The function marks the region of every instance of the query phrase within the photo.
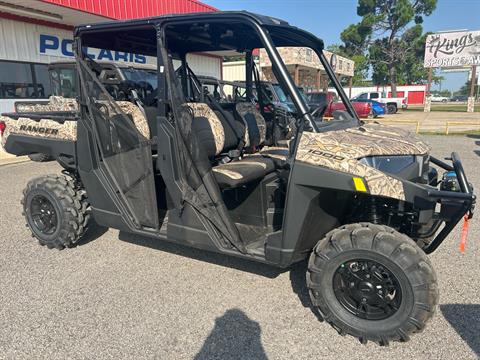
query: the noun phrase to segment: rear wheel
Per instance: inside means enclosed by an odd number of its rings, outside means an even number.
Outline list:
[[[329,323],[342,335],[349,334],[358,338],[363,344],[370,340],[386,346],[391,341],[408,341],[411,334],[422,331],[426,323],[433,315],[439,299],[436,275],[425,253],[409,238],[388,227],[366,223],[347,225],[334,230],[318,243],[310,257],[307,274],[307,283],[312,301],[323,317]]]
[[[387,104],[387,113],[390,114],[395,114],[397,111],[397,105],[395,104]]]
[[[50,175],[31,180],[24,191],[24,196],[22,200],[23,212],[28,226],[32,232],[32,236],[38,239],[39,243],[50,248],[62,249],[66,247],[73,247],[83,235],[87,227],[90,217],[88,200],[87,202],[85,191],[81,189],[74,180],[64,176]]]

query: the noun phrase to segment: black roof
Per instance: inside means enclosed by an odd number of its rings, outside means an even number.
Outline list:
[[[187,49],[192,52],[197,51],[207,51],[224,50],[211,45],[202,45],[189,38],[193,34],[198,35],[202,30],[200,25],[205,24],[225,28],[232,27],[240,36],[229,44],[230,47],[235,46],[253,49],[263,47],[259,37],[251,35],[253,33],[244,25],[267,27],[276,46],[300,46],[319,47],[323,49],[323,42],[311,33],[292,26],[288,22],[275,18],[243,11],[227,11],[225,12],[210,12],[168,15],[148,18],[80,25],[74,29],[75,36],[80,36],[87,46],[102,48],[107,48],[113,44],[123,43],[123,47],[128,41],[132,51],[140,51],[141,44],[144,39],[144,54],[153,53],[153,48],[147,49],[147,42],[152,43],[156,37],[153,27],[172,22],[176,33],[182,35],[175,38],[178,43],[183,42],[183,50],[179,44],[178,52]],[[192,30],[195,24],[199,24],[200,30]],[[131,32],[135,28],[137,42]],[[121,45],[114,45],[119,51]]]
[[[116,20],[91,24],[82,24],[75,27],[74,33],[99,29],[117,28],[121,26],[135,26],[160,23],[169,21],[170,20],[190,20],[194,19],[200,21],[204,20],[217,19],[219,20],[223,18],[226,19],[233,17],[239,18],[240,17],[249,18],[257,22],[262,25],[279,25],[290,26],[288,22],[277,18],[267,16],[244,11],[218,11],[214,12],[201,12],[178,14],[171,14],[153,17],[125,20]]]

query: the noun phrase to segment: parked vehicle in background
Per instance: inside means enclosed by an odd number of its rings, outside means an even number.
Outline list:
[[[367,118],[372,117],[372,105],[368,102],[352,102],[352,105],[359,118]],[[335,101],[337,102],[332,102],[328,105],[327,109],[324,114],[324,117],[334,117],[334,111],[346,111],[346,107],[342,101]]]
[[[369,102],[372,108],[372,117],[376,118],[376,117],[380,116],[385,115],[386,111],[386,105],[377,101],[373,100],[365,99],[356,99],[351,101],[353,102],[351,103],[360,102]]]
[[[306,94],[307,96],[308,102],[310,106],[314,106],[317,107],[321,106],[321,105],[331,101],[337,101],[338,97],[336,93],[331,91],[327,91],[329,92],[310,92]]]
[[[445,103],[449,101],[449,98],[444,96],[435,95],[431,95],[430,98],[431,102],[440,102]]]
[[[468,100],[468,96],[464,95],[457,95],[450,98],[451,103],[452,102],[467,102]]]
[[[327,106],[323,114],[324,117],[333,117],[333,112],[338,110],[342,111],[346,110],[346,108],[342,101],[340,101],[336,93],[331,91],[327,92],[311,92],[307,94],[308,103],[311,109],[322,109],[323,106]],[[367,118],[373,115],[372,111],[372,107],[370,103],[366,102],[356,102],[352,101],[352,105],[357,114],[359,118]],[[316,111],[317,114],[320,111]]]
[[[116,63],[108,61],[98,61],[94,70],[101,82],[113,97],[119,99],[127,99],[131,90],[135,90],[139,98],[143,101],[148,101],[147,97],[153,97],[153,90],[157,88],[156,66],[150,65],[146,65],[122,63]],[[77,78],[75,61],[68,60],[68,61],[57,62],[50,64],[48,68],[52,91],[52,95],[67,98],[74,98],[78,96],[76,85]]]
[[[354,101],[358,99],[373,100],[382,103],[386,105],[386,109],[388,114],[392,114],[396,113],[400,108],[405,110],[408,106],[407,99],[404,97],[387,97],[386,93],[378,92],[366,92],[358,95],[351,100]]]

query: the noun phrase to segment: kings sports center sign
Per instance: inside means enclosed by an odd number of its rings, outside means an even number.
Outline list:
[[[38,47],[40,55],[45,55],[71,58],[75,56],[72,48],[73,40],[59,37],[55,35],[47,34],[38,34],[39,47]],[[97,60],[132,63],[143,64],[157,64],[154,58],[138,54],[101,49],[84,48],[84,53],[92,59]]]
[[[445,67],[460,67],[476,65],[480,65],[480,31],[464,31],[460,32],[454,32],[438,33],[429,35],[426,40],[425,56],[424,61],[424,67],[428,68]]]

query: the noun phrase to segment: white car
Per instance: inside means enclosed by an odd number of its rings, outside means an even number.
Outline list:
[[[445,103],[449,101],[449,99],[448,97],[433,95],[431,95],[430,98],[431,102],[440,102]]]

